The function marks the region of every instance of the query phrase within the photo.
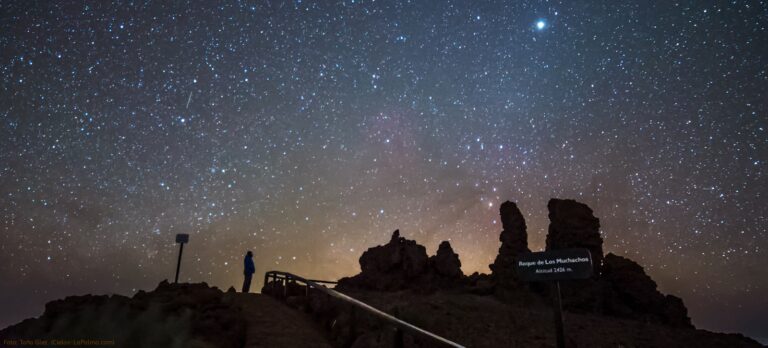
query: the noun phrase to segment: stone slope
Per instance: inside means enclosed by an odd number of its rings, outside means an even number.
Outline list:
[[[350,291],[346,293],[389,313],[397,313],[400,318],[420,327],[468,347],[486,348],[499,347],[555,347],[553,315],[551,308],[546,300],[528,302],[524,301],[513,303],[503,302],[492,296],[482,296],[451,290],[426,295],[405,291],[394,292]],[[755,341],[740,334],[723,334],[688,328],[680,328],[634,320],[616,318],[593,314],[565,312],[564,319],[567,347],[622,347],[626,348],[655,347],[721,347],[726,348],[763,347]],[[356,343],[351,347],[392,347],[391,331],[385,327],[373,325],[351,341]],[[434,347],[428,343],[411,338],[406,340],[406,347]],[[336,313],[337,324],[343,324],[351,317],[342,313]],[[364,322],[358,315],[357,322]]]
[[[54,339],[75,342],[79,339],[98,339],[109,341],[103,346],[122,347],[185,347],[200,348],[219,347],[224,348],[257,347],[330,347],[322,333],[310,318],[265,295],[235,293],[233,289],[225,293],[204,283],[194,284],[172,284],[162,281],[155,290],[148,292],[141,291],[131,298],[119,295],[105,296],[73,296],[50,302],[46,306],[44,314],[38,318],[28,319],[0,331],[0,340],[27,339]]]

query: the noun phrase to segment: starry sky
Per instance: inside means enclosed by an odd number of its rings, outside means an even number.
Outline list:
[[[683,297],[696,326],[768,340],[768,267],[767,151],[768,3],[761,1],[361,1],[173,1],[0,1],[0,308],[0,328],[42,312],[44,302],[72,294],[115,293],[130,295],[173,276],[177,254],[175,233],[190,233],[180,276],[183,281],[204,282],[224,288],[241,283],[244,250],[254,250],[258,278],[269,269],[286,270],[314,278],[333,279],[357,273],[359,255],[367,248],[385,242],[396,228],[434,253],[440,241],[449,240],[461,257],[464,273],[488,272],[499,247],[498,205],[505,200],[517,201],[527,220],[531,249],[543,249],[548,222],[546,204],[551,197],[576,199],[590,205],[601,220],[606,252],[627,256],[643,265],[662,291]]]

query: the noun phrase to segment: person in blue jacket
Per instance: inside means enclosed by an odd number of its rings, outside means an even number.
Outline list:
[[[253,260],[253,254],[251,251],[247,251],[244,260],[244,281],[242,289],[242,293],[248,293],[250,288],[252,277],[255,272],[255,266]]]

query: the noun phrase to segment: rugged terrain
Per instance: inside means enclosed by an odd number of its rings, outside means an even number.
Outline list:
[[[406,334],[401,341],[393,328],[363,311],[317,290],[307,291],[300,283],[269,282],[259,294],[239,294],[230,288],[226,293],[203,284],[169,284],[164,281],[152,292],[140,292],[131,298],[120,296],[75,296],[48,303],[41,318],[29,319],[0,331],[0,338],[5,346],[15,339],[104,339],[114,343],[105,346],[139,347],[392,347],[394,342],[401,342],[403,347],[432,347],[433,343]],[[501,247],[491,268],[492,274],[463,275],[460,258],[446,241],[441,243],[435,255],[427,255],[425,247],[394,232],[388,243],[370,248],[360,258],[361,273],[338,281],[337,290],[415,325],[468,347],[551,347],[555,345],[551,286],[541,283],[527,283],[518,278],[515,268],[516,257],[528,252],[526,223],[515,203],[505,201],[500,208],[503,230],[500,235]],[[586,248],[592,256],[594,272],[590,279],[564,282],[562,286],[567,347],[762,347],[757,342],[742,335],[714,333],[696,329],[692,324],[682,299],[658,291],[655,281],[648,276],[641,265],[625,257],[603,252],[599,221],[588,206],[572,200],[553,199],[548,204],[550,222],[546,249]]]
[[[140,292],[131,298],[117,295],[109,296],[73,296],[48,303],[43,315],[38,318],[28,319],[0,331],[0,346],[14,346],[12,342],[22,340],[47,340],[49,344],[34,344],[35,347],[85,346],[94,347],[220,347],[224,348],[241,347],[331,347],[317,326],[309,317],[265,295],[235,293],[233,289],[225,292],[204,283],[196,284],[172,284],[164,281],[152,292]],[[104,344],[77,344],[78,340],[105,340]],[[60,344],[54,344],[53,340],[59,340]]]

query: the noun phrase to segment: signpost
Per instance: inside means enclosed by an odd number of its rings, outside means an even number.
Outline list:
[[[177,234],[176,237],[176,243],[180,243],[180,249],[178,258],[176,271],[175,278],[175,283],[178,283],[178,280],[180,268],[180,264],[182,256],[184,244],[188,242],[189,240],[189,235],[187,234]]]
[[[565,249],[542,252],[526,253],[519,256],[516,265],[517,276],[522,280],[531,282],[550,281],[554,282],[554,303],[553,308],[558,348],[564,348],[565,346],[560,286],[558,281],[563,280],[586,279],[591,277],[593,273],[592,259],[589,250],[581,248]]]

